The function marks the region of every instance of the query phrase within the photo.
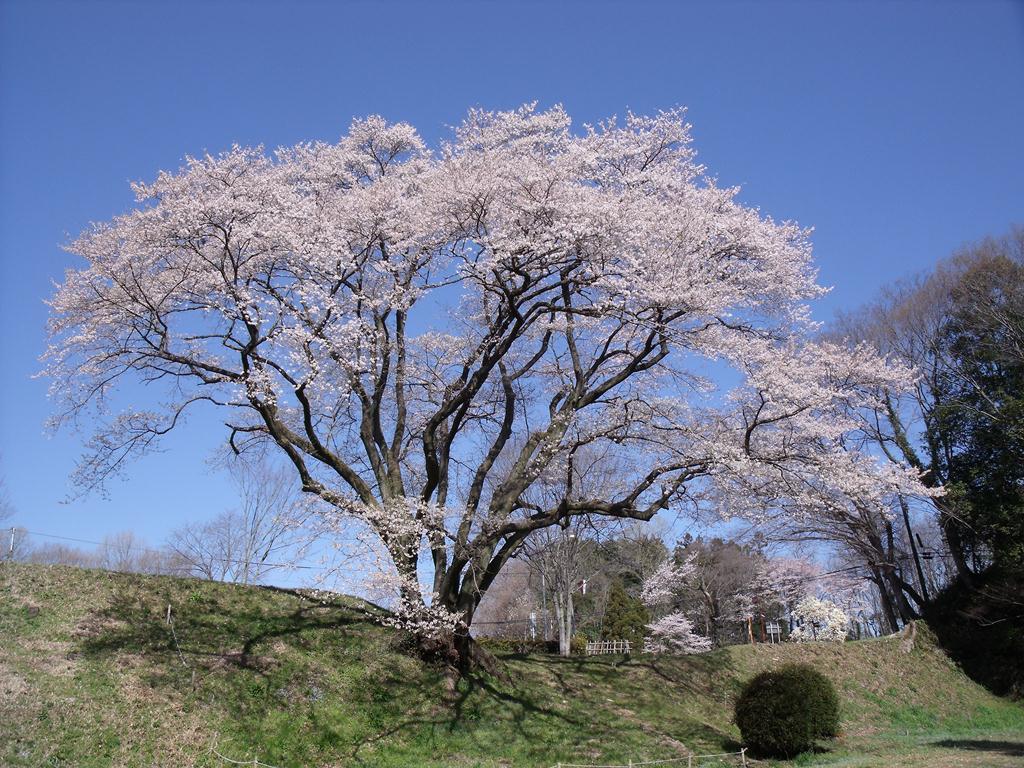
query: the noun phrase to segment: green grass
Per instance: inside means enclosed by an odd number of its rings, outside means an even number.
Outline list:
[[[0,766],[225,766],[210,747],[236,759],[254,758],[284,768],[312,766],[488,766],[550,766],[559,762],[622,763],[738,749],[739,735],[731,720],[733,698],[745,680],[760,670],[785,662],[808,661],[835,681],[843,702],[843,734],[826,752],[802,756],[794,765],[1020,765],[1024,751],[1024,708],[991,695],[967,679],[922,630],[909,653],[896,638],[834,645],[739,646],[692,657],[576,658],[501,656],[508,682],[485,675],[463,680],[451,692],[441,671],[422,664],[395,648],[395,635],[371,622],[372,607],[350,599],[321,600],[286,591],[66,568],[3,564],[0,573]],[[170,602],[185,665],[179,657],[164,615]]]

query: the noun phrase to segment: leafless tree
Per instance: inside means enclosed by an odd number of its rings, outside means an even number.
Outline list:
[[[147,548],[144,541],[137,536],[133,531],[126,530],[117,533],[104,536],[97,553],[97,560],[99,567],[112,571],[125,572],[138,572],[140,559]]]
[[[13,504],[11,503],[5,479],[0,475],[0,523],[13,517],[14,511]]]
[[[535,532],[524,545],[523,558],[542,585],[544,608],[547,619],[547,603],[552,607],[557,631],[560,656],[570,656],[575,617],[575,595],[580,588],[585,575],[588,561],[594,550],[594,544],[585,521],[578,517],[567,528],[545,529]]]
[[[66,565],[85,568],[97,566],[97,559],[95,554],[81,549],[63,544],[47,542],[27,549],[23,556],[24,560],[31,563],[50,565]]]
[[[24,530],[13,527],[4,530],[3,547],[3,557],[10,559],[18,559],[23,554],[25,547],[25,539]],[[14,508],[11,502],[4,477],[0,474],[0,523],[4,523],[14,516]]]
[[[541,589],[541,601],[546,631],[549,618],[553,613],[561,656],[569,656],[575,624],[575,595],[591,571],[597,542],[621,526],[620,521],[598,518],[577,517],[566,519],[562,526],[533,531],[524,541],[516,558],[525,562]],[[617,482],[621,482],[615,458],[610,452],[584,444],[569,454],[565,464],[546,472],[522,499],[524,504],[537,510],[571,504],[578,498],[610,498],[614,496]],[[498,459],[499,476],[509,471]]]
[[[490,637],[546,639],[543,597],[538,575],[523,560],[513,560],[496,579],[481,601],[474,623],[474,635]]]
[[[306,518],[298,487],[293,474],[263,462],[249,463],[234,461],[231,467],[234,481],[238,489],[240,507],[220,513],[210,521],[182,525],[172,535],[167,547],[185,564],[188,571],[207,579],[249,584],[260,581],[284,562],[292,561],[297,550],[302,548],[302,526]]]

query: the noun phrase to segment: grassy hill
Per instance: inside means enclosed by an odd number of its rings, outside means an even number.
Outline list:
[[[920,629],[912,643],[902,637],[834,645],[739,646],[693,657],[588,658],[501,657],[512,683],[484,677],[460,682],[455,692],[447,689],[443,675],[396,650],[394,635],[369,621],[369,607],[348,598],[324,601],[288,591],[58,567],[0,564],[0,766],[227,766],[211,749],[238,760],[259,760],[283,768],[306,766],[502,766],[543,767],[559,763],[623,763],[737,749],[738,733],[731,721],[731,698],[753,673],[783,662],[807,660],[835,681],[843,700],[843,735],[832,750],[798,760],[800,765],[887,766],[1007,766],[1024,764],[1024,708],[991,695],[964,676]],[[172,605],[173,633],[166,621],[167,605]]]

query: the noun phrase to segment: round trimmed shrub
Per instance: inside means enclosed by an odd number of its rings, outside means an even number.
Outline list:
[[[765,756],[787,758],[812,749],[818,739],[830,738],[837,735],[839,726],[839,699],[833,684],[823,675],[808,665],[795,664],[760,673],[748,682],[738,697],[735,707],[735,719],[746,745],[753,751]]]

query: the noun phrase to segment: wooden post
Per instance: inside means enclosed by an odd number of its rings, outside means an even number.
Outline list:
[[[166,618],[166,623],[169,624],[171,623],[171,604],[169,603],[167,607]]]

